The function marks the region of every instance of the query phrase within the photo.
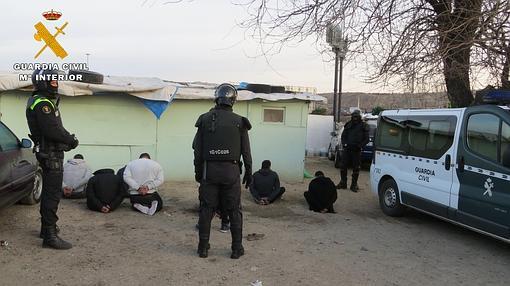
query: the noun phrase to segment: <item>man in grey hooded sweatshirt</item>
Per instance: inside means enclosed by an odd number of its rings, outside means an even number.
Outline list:
[[[73,159],[68,160],[63,166],[64,170],[63,177],[63,192],[64,198],[73,199],[79,199],[86,198],[86,186],[88,181],[92,176],[92,171],[87,165],[82,154],[76,154]]]

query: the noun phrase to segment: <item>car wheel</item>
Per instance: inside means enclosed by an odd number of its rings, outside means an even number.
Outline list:
[[[81,75],[82,79],[76,81],[80,82],[94,84],[102,84],[104,80],[104,76],[103,75],[99,73],[86,70],[70,70],[68,75]]]
[[[341,156],[339,151],[335,151],[334,162],[335,169],[336,168],[340,168],[341,164]]]
[[[40,202],[41,198],[43,183],[42,170],[38,169],[35,174],[34,182],[32,188],[31,192],[24,198],[20,201],[23,204],[32,205],[36,204]]]
[[[405,208],[400,202],[398,187],[396,183],[393,179],[388,179],[381,184],[379,188],[379,203],[382,210],[386,215],[394,217],[402,216],[404,214]]]

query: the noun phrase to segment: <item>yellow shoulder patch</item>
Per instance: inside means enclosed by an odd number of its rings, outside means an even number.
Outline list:
[[[42,109],[43,113],[48,114],[52,113],[51,112],[51,108],[48,106],[46,105],[42,107]]]

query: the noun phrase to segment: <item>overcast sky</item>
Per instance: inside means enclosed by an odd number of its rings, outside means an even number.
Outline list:
[[[176,4],[162,4],[168,0],[98,0],[80,1],[24,0],[20,1],[0,1],[0,9],[2,13],[0,35],[0,71],[12,71],[14,62],[34,62],[34,56],[43,44],[34,40],[35,24],[40,20],[54,34],[56,26],[61,26],[65,21],[69,22],[65,35],[60,35],[57,39],[70,55],[63,61],[58,58],[48,49],[38,58],[38,62],[86,62],[86,53],[90,53],[90,69],[109,75],[160,77],[164,79],[177,81],[246,82],[317,87],[320,93],[332,91],[334,70],[332,62],[325,62],[312,41],[287,48],[271,59],[269,65],[263,57],[255,57],[258,53],[258,44],[246,36],[244,31],[235,24],[246,16],[244,8],[231,4],[231,0],[198,0]],[[362,70],[355,71],[349,64],[344,70],[344,91],[376,92],[378,88],[362,83]],[[63,13],[60,21],[48,22],[40,15],[51,8]]]

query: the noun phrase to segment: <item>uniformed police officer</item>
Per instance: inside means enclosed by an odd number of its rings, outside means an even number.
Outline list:
[[[245,253],[242,244],[242,216],[240,200],[240,174],[241,168],[240,157],[243,156],[245,171],[242,183],[247,187],[251,183],[252,175],[252,162],[248,132],[251,128],[251,124],[247,118],[235,114],[232,109],[237,97],[237,90],[231,84],[221,84],[216,88],[215,95],[216,106],[206,113],[200,116],[195,125],[198,129],[193,142],[195,174],[195,180],[201,184],[199,191],[201,204],[199,222],[199,238],[198,253],[200,257],[204,258],[208,256],[210,230],[212,217],[219,204],[219,199],[230,219],[232,242],[232,259],[237,259]]]
[[[34,149],[39,164],[43,171],[43,188],[40,205],[41,223],[41,231],[40,235],[43,239],[43,247],[47,247],[57,249],[71,249],[72,245],[60,238],[57,234],[58,229],[56,224],[58,219],[57,213],[58,205],[62,195],[63,165],[64,151],[68,151],[78,146],[78,140],[63,127],[58,106],[53,100],[57,99],[58,83],[56,79],[58,72],[53,70],[35,70],[32,76],[32,81],[34,89],[32,96],[28,101],[26,111],[27,122],[31,133],[30,137],[34,142]]]
[[[361,165],[361,153],[362,149],[369,141],[369,128],[367,124],[362,121],[360,111],[356,109],[351,115],[351,120],[345,124],[341,137],[341,143],[343,148],[341,162],[341,181],[336,187],[340,189],[347,189],[347,174],[348,166],[351,165],[353,170],[352,173],[352,180],[350,188],[351,192],[357,192],[359,188],[357,184]]]

